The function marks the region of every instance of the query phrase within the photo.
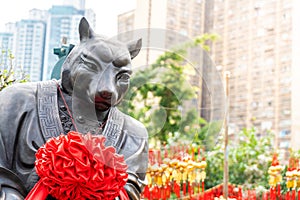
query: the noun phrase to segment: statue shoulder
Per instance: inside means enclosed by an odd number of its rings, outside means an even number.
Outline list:
[[[34,84],[24,83],[19,84],[14,84],[3,89],[0,93],[0,111],[1,115],[0,120],[0,135],[5,134],[7,138],[7,141],[14,140],[15,135],[16,135],[21,123],[19,123],[24,121],[23,117],[25,113],[35,113],[33,112],[36,108],[36,87],[34,87]],[[1,150],[1,144],[0,145]],[[1,143],[1,138],[0,142]]]
[[[12,102],[34,100],[36,96],[37,87],[37,83],[33,82],[29,82],[31,83],[17,83],[9,86],[4,89],[0,92],[0,101],[4,100],[7,101],[9,100],[10,104]]]
[[[146,128],[141,122],[130,116],[124,113],[123,112],[124,118],[124,128],[128,130],[130,133],[134,133],[137,136],[143,138],[148,139],[148,132]]]

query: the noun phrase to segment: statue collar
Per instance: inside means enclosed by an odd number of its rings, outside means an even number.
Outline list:
[[[57,137],[64,132],[61,121],[59,115],[58,107],[57,84],[55,80],[48,81],[38,82],[37,93],[38,103],[37,107],[38,111],[38,116],[40,124],[40,128],[44,137],[45,141],[53,137]],[[106,146],[114,146],[118,152],[118,147],[121,142],[121,135],[123,134],[124,118],[124,114],[117,109],[116,107],[112,107],[109,112],[105,127],[102,133],[106,138]],[[78,128],[79,132],[92,132],[94,128],[99,126],[98,121],[96,124],[95,120],[85,120],[79,116],[75,118],[76,124],[80,126]]]

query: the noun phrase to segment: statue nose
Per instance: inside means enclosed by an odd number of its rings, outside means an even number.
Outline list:
[[[112,95],[112,92],[108,91],[104,90],[106,91],[102,91],[99,93],[101,97],[107,99],[111,99]]]

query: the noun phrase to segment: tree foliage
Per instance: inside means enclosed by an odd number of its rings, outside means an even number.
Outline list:
[[[17,71],[13,65],[14,55],[9,51],[11,50],[3,50],[1,51],[0,64],[0,91],[4,89],[6,87],[12,84],[17,83],[27,82],[29,79],[29,77],[24,74],[21,69],[17,69]]]
[[[233,140],[229,142],[229,152],[228,156],[229,172],[229,182],[233,184],[243,185],[247,188],[256,188],[259,186],[263,186],[264,188],[268,188],[268,169],[271,163],[272,158],[272,154],[274,151],[272,143],[273,143],[274,136],[270,133],[262,137],[258,137],[254,128],[248,130],[246,129],[237,134]],[[207,157],[207,177],[206,184],[208,188],[212,187],[223,182],[224,151],[223,149],[224,145],[222,140],[215,146],[215,147],[212,151],[208,152]]]
[[[209,47],[206,43],[214,40],[218,37],[213,34],[204,34],[203,36],[195,38],[192,42],[183,44],[179,46],[171,51],[168,51],[159,56],[152,65],[142,70],[136,71],[131,80],[131,87],[120,108],[125,112],[142,122],[148,130],[150,138],[166,143],[170,142],[174,138],[183,139],[181,138],[193,139],[196,132],[200,130],[200,123],[199,125],[200,116],[195,112],[196,106],[188,108],[184,105],[188,101],[197,101],[197,97],[196,92],[201,89],[195,85],[190,85],[189,80],[188,72],[192,67],[185,59],[189,48],[201,45],[200,46],[209,51]]]

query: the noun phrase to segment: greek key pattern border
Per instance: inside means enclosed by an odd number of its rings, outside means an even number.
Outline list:
[[[48,81],[44,82],[39,82],[38,85],[38,114],[40,125],[43,135],[46,141],[52,137],[56,137],[62,133],[63,133],[63,129],[60,120],[58,111],[57,92],[57,87],[55,82],[53,81]]]
[[[108,121],[105,127],[103,134],[106,138],[106,146],[112,146],[116,147],[121,135],[123,126],[124,124],[124,118],[118,109],[114,107],[112,107],[108,117]]]

